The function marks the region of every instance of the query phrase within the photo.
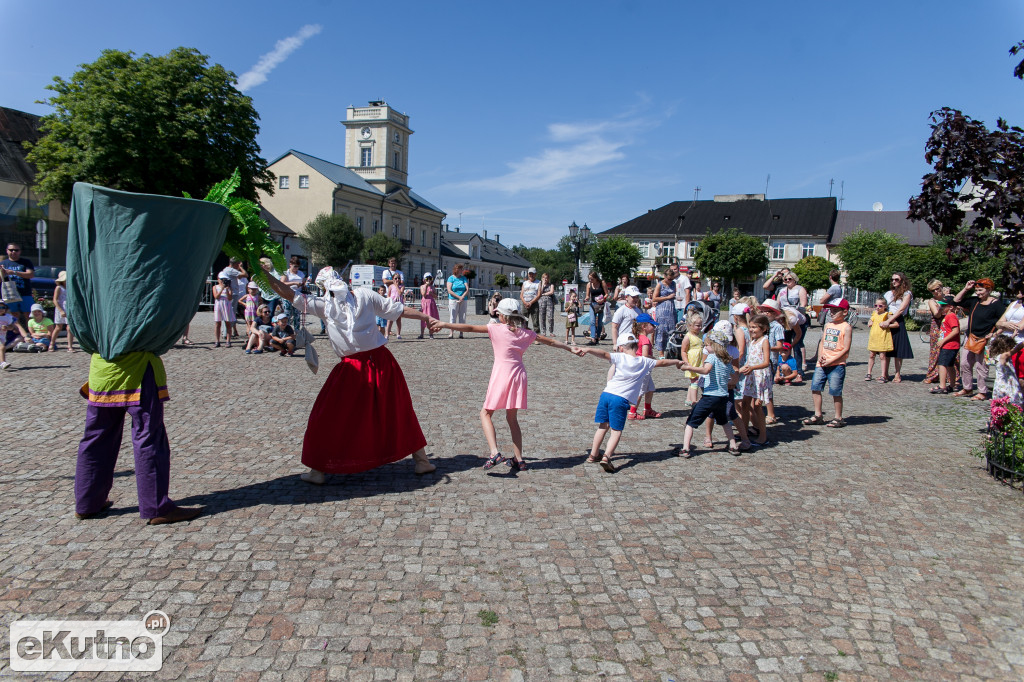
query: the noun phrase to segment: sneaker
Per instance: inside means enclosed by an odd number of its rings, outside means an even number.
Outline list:
[[[254,354],[261,354],[265,351],[258,349],[251,351],[253,355]]]
[[[492,468],[496,465],[508,461],[500,452],[494,454],[484,463],[483,468],[488,469]]]
[[[245,352],[245,354],[251,354],[253,351],[251,349],[247,349],[243,352]]]
[[[4,361],[0,363],[0,370],[7,370],[11,369],[12,366],[10,362]]]

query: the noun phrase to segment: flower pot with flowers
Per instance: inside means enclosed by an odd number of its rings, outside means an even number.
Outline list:
[[[998,398],[991,401],[991,410],[984,450],[984,454],[990,475],[1012,485],[1018,481],[1024,481],[1024,411],[1021,406],[1012,402],[1007,398]]]

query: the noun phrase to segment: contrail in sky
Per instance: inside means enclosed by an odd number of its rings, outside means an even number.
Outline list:
[[[238,78],[237,85],[238,90],[244,92],[266,81],[269,73],[281,63],[293,52],[303,45],[306,40],[320,32],[322,28],[320,24],[304,25],[297,34],[278,41],[272,51],[263,55],[253,67]]]

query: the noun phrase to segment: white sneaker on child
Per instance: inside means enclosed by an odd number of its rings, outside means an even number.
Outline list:
[[[5,362],[0,362],[0,370],[7,370],[11,369],[12,366],[10,362],[4,361]]]

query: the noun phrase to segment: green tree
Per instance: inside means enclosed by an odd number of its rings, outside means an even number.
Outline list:
[[[901,237],[885,232],[872,232],[860,229],[847,234],[837,246],[836,251],[846,273],[847,283],[856,288],[877,292],[883,292],[889,289],[889,278],[893,271],[901,271],[897,265],[898,254],[902,254],[905,243]]]
[[[363,249],[364,237],[347,215],[322,213],[306,224],[301,241],[311,255],[313,261],[320,265],[330,265],[336,268],[343,268],[349,259],[358,260]]]
[[[725,280],[730,284],[736,280],[753,278],[766,269],[769,263],[766,247],[761,238],[747,234],[735,227],[713,233],[709,231],[700,241],[695,253],[694,262],[696,269],[703,275]]]
[[[267,168],[256,140],[259,117],[250,100],[235,88],[236,75],[217,64],[207,66],[208,58],[194,49],[178,47],[162,57],[107,49],[95,62],[83,65],[68,81],[56,76],[47,88],[57,94],[44,101],[56,110],[41,119],[42,137],[34,144],[27,144],[29,161],[37,166],[36,192],[69,205],[74,181],[84,181],[121,190],[179,196],[185,191],[194,196],[204,196],[212,186],[239,168],[242,180],[239,197],[255,201],[257,188],[272,194],[274,176]]]
[[[383,232],[379,232],[364,240],[362,252],[362,258],[364,262],[373,261],[386,264],[391,257],[398,259],[402,254],[402,246],[400,240],[396,238],[388,236]],[[373,252],[372,259],[369,253]]]
[[[545,249],[520,245],[512,247],[513,252],[530,262],[537,270],[539,274],[548,273],[551,278],[552,282],[559,282],[563,279],[571,279],[575,268],[575,262],[559,249]]]
[[[822,257],[810,255],[800,260],[794,265],[793,270],[799,279],[802,286],[809,292],[819,289],[826,289],[829,285],[828,273],[835,267],[833,263]]]
[[[508,279],[506,275],[502,273],[499,273],[494,276],[494,283],[495,287],[500,288],[506,288],[509,284]]]
[[[624,237],[612,237],[598,241],[591,251],[590,260],[598,274],[604,279],[614,279],[624,274],[631,274],[639,265],[642,259],[642,255],[638,247],[628,239]]]

